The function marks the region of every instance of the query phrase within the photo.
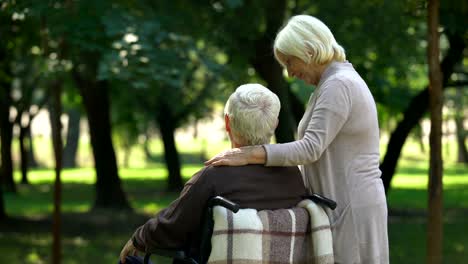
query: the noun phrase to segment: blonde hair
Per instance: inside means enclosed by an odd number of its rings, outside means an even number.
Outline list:
[[[298,15],[292,17],[284,27],[280,30],[275,39],[273,48],[275,56],[278,62],[285,66],[283,62],[278,57],[278,51],[285,55],[298,57],[306,63],[313,63],[321,65],[328,63],[334,60],[342,62],[346,60],[345,50],[338,44],[329,28],[321,21],[313,16],[305,15]]]
[[[255,145],[268,144],[277,126],[279,112],[281,107],[279,98],[275,94],[265,87],[259,84],[246,84],[238,87],[234,93],[230,96],[226,104],[224,113],[229,116],[231,131],[235,141],[245,146],[250,145]]]

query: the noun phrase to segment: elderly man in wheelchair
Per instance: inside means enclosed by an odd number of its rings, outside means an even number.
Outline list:
[[[315,194],[308,196],[299,169],[295,167],[266,167],[262,165],[246,165],[238,167],[205,167],[193,176],[186,184],[179,197],[159,213],[137,229],[121,251],[119,262],[128,264],[148,262],[149,255],[154,254],[172,257],[175,263],[264,263],[333,263],[333,252],[330,227],[327,216],[320,205],[325,205],[333,209],[337,205],[332,201]],[[268,144],[277,125],[280,108],[280,101],[276,95],[260,84],[248,84],[238,87],[225,104],[225,127],[233,148],[243,146]],[[146,253],[145,260],[137,256],[138,252]]]

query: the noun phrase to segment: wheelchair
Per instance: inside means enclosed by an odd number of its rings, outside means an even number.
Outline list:
[[[211,252],[211,238],[213,231],[213,227],[214,223],[213,218],[213,208],[216,206],[222,206],[236,214],[239,210],[241,206],[221,196],[217,196],[210,199],[204,213],[201,229],[201,234],[199,250],[199,255],[195,256],[184,250],[158,249],[154,249],[150,252],[146,252],[144,259],[144,264],[148,264],[151,255],[157,255],[174,259],[172,263],[179,264],[203,264],[207,262]],[[317,194],[313,194],[311,195],[303,196],[302,199],[309,199],[323,207],[327,207],[333,210],[337,207],[336,202],[332,200]]]

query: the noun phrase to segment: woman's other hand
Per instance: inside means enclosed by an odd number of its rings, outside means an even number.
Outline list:
[[[132,241],[130,238],[121,251],[120,256],[120,262],[123,264],[125,264],[127,255],[128,256],[136,256],[137,254],[137,250],[134,246]]]
[[[264,164],[266,159],[266,152],[262,146],[249,146],[247,147],[235,148],[224,151],[218,154],[214,157],[204,163],[207,166],[241,166],[249,164]]]

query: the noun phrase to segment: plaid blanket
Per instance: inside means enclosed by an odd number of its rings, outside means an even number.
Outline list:
[[[242,209],[235,214],[223,207],[217,206],[213,209],[214,225],[212,239],[212,250],[208,263],[252,264],[261,263],[311,263],[324,264],[333,263],[333,251],[330,226],[328,218],[323,209],[310,200],[303,200],[296,208],[258,211],[253,209]]]

